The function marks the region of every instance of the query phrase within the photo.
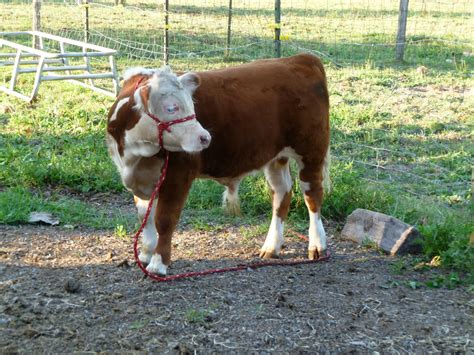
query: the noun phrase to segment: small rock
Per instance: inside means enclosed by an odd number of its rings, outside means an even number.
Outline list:
[[[28,328],[24,331],[24,335],[27,337],[32,338],[38,335],[39,333],[38,331],[32,328]]]
[[[20,319],[23,323],[30,324],[35,320],[35,318],[32,314],[28,313],[24,313],[26,314],[21,315]]]
[[[124,260],[117,264],[117,267],[124,267],[129,268],[130,266],[130,265],[127,259]]]
[[[80,291],[80,284],[77,280],[73,279],[68,279],[65,284],[65,288],[66,292],[71,293],[76,293]]]
[[[3,316],[1,317],[0,318],[0,326],[5,326],[9,324],[12,320],[10,317]]]
[[[52,214],[44,212],[31,212],[29,216],[28,222],[31,223],[42,223],[54,226],[59,224],[59,219],[53,216]]]

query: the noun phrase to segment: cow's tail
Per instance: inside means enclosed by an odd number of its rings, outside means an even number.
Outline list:
[[[330,170],[331,157],[330,152],[330,148],[328,148],[323,164],[323,187],[324,191],[326,194],[330,193],[331,189]]]

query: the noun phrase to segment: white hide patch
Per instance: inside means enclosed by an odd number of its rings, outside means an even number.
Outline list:
[[[296,161],[298,165],[300,170],[304,168],[304,164],[303,164],[301,155],[297,154],[293,148],[289,147],[285,147],[284,149],[277,154],[273,160],[276,160],[283,157],[292,158]]]
[[[114,162],[118,169],[119,173],[121,173],[125,166],[122,160],[118,150],[118,145],[116,141],[111,135],[107,133],[106,136],[107,145],[111,156]]]
[[[131,98],[127,97],[125,98],[124,98],[117,103],[116,108],[109,121],[110,122],[114,121],[117,117],[118,112],[124,104],[128,103],[130,99]]]
[[[123,78],[125,81],[128,80],[134,76],[139,75],[144,75],[148,76],[153,74],[156,71],[154,70],[141,67],[134,67],[126,70],[123,75]]]
[[[151,273],[165,276],[167,273],[167,266],[162,263],[162,258],[160,254],[153,254],[153,255],[149,264],[146,270]]]
[[[291,176],[289,172],[289,168],[287,164],[283,166],[275,167],[271,164],[274,164],[274,160],[265,167],[265,176],[274,193],[273,200],[273,209],[275,214],[280,205],[284,198],[286,193],[290,192],[292,187],[292,181]]]
[[[132,129],[125,131],[124,139],[125,147],[125,154],[129,154],[138,157],[150,157],[158,153],[160,150],[157,128],[153,121],[145,115],[142,115],[140,119]]]
[[[306,182],[300,180],[300,186],[303,193],[304,193],[310,190],[311,186],[310,187],[310,183]]]

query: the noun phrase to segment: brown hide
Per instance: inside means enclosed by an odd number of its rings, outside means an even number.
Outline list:
[[[329,101],[324,69],[319,59],[313,55],[303,54],[294,57],[279,59],[261,60],[238,67],[199,73],[202,82],[194,95],[196,114],[203,127],[211,133],[212,141],[210,147],[202,152],[199,157],[201,162],[200,174],[217,178],[226,177],[236,177],[245,173],[262,167],[285,147],[292,147],[299,154],[306,157],[308,152],[317,150],[310,155],[324,160],[329,141]]]
[[[301,157],[304,167],[300,172],[301,180],[312,184],[305,197],[312,212],[319,211],[322,200],[323,163],[329,146],[329,101],[325,73],[321,62],[315,55],[301,54],[290,58],[262,60],[232,68],[197,73],[201,82],[194,95],[196,116],[201,125],[212,135],[212,141],[208,148],[197,154],[171,153],[168,173],[161,190],[155,220],[159,236],[156,252],[161,254],[164,264],[170,264],[171,237],[193,179],[200,177],[209,177],[222,181],[231,180],[264,166],[286,147],[291,148]],[[137,172],[133,192],[142,199],[148,199],[154,184],[158,178],[163,155],[161,154],[140,161],[141,170]],[[132,110],[133,104],[132,99],[129,104],[124,105],[118,113],[117,118],[108,124],[108,132],[114,137],[123,153],[121,142],[125,130],[135,126],[139,116]],[[126,82],[117,100],[133,94],[134,88],[141,75],[136,75]],[[283,216],[287,211],[290,194],[285,198]],[[109,118],[115,110],[116,104],[110,109]]]

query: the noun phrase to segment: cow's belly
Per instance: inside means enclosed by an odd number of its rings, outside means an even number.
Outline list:
[[[246,176],[251,175],[260,171],[270,162],[284,157],[287,158],[292,158],[296,160],[298,164],[302,164],[301,156],[300,156],[290,147],[284,147],[283,149],[271,151],[267,151],[264,153],[259,153],[249,156],[248,159],[234,159],[230,157],[224,161],[218,160],[214,160],[205,164],[207,168],[202,170],[200,177],[213,179],[225,185],[230,181],[237,179],[238,180]]]

